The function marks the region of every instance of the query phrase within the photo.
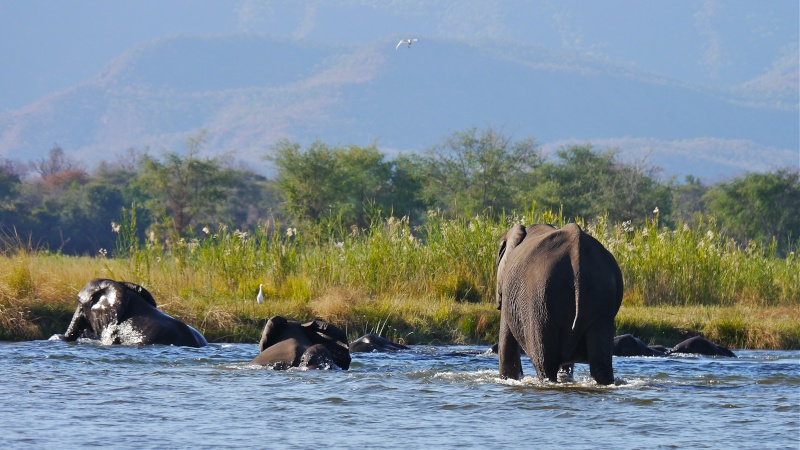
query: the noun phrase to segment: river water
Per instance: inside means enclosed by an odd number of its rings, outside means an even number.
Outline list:
[[[800,448],[800,351],[737,351],[737,359],[688,356],[661,358],[614,358],[617,385],[606,387],[591,383],[587,365],[575,365],[575,383],[543,384],[530,375],[518,382],[499,380],[497,355],[483,354],[485,347],[417,346],[396,354],[354,354],[350,371],[270,371],[247,364],[258,352],[257,344],[213,344],[201,349],[163,346],[135,347],[101,346],[91,342],[33,341],[17,343],[0,342],[0,448],[73,448],[92,446],[119,448],[317,448],[719,448]],[[535,373],[529,361],[523,357],[523,371]]]

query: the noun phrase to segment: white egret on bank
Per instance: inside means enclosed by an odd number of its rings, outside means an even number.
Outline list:
[[[260,284],[259,287],[259,291],[257,295],[257,301],[259,304],[263,304],[264,302],[264,298],[263,294],[262,289],[263,284]]]

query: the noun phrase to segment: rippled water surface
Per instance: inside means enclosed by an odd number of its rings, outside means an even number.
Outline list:
[[[482,354],[484,347],[441,347],[419,346],[397,354],[354,354],[350,371],[270,371],[247,364],[259,352],[256,344],[213,344],[205,348],[100,346],[90,342],[37,341],[0,344],[0,447],[69,448],[91,445],[107,447],[404,448],[665,448],[800,448],[800,351],[737,351],[738,359],[684,356],[667,358],[614,358],[617,386],[601,387],[589,381],[588,366],[576,365],[575,383],[541,384],[532,376],[517,382],[499,380],[496,355]],[[534,374],[529,360],[523,359],[524,371]]]

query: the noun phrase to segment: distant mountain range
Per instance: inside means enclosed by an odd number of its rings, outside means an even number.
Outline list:
[[[569,144],[590,142],[600,148],[617,147],[623,160],[643,160],[663,167],[665,176],[693,174],[712,181],[749,171],[766,171],[782,166],[800,166],[800,129],[797,99],[790,93],[778,98],[754,95],[758,88],[724,89],[687,83],[589,56],[569,58],[542,47],[499,40],[423,38],[409,47],[394,48],[401,35],[394,35],[363,44],[322,44],[299,39],[277,39],[248,33],[198,37],[180,36],[161,38],[135,47],[113,60],[95,77],[0,116],[0,157],[25,161],[42,157],[55,144],[89,165],[121,155],[130,148],[154,152],[185,150],[184,141],[205,129],[207,155],[228,152],[263,173],[272,170],[262,158],[280,138],[307,144],[317,139],[332,145],[378,145],[385,153],[419,152],[443,141],[451,133],[472,128],[496,127],[518,139],[534,136],[547,153]]]

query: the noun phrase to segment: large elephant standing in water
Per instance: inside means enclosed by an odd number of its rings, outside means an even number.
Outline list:
[[[330,369],[338,367],[345,370],[349,369],[351,358],[348,346],[348,340],[345,333],[331,324],[320,320],[302,323],[279,316],[273,316],[265,325],[259,345],[260,353],[254,358],[253,363],[271,367],[275,369],[286,369],[292,367],[315,369]]]
[[[79,303],[63,339],[67,341],[74,341],[83,335],[89,335],[100,339],[103,344],[143,345],[154,344],[200,347],[207,345],[206,339],[194,328],[158,310],[154,297],[144,287],[128,282],[119,282],[108,279],[93,279],[85,285],[78,294]]]
[[[560,229],[550,225],[538,224],[527,227],[517,225],[508,230],[502,237],[496,261],[497,275],[496,303],[501,312],[498,352],[500,376],[517,380],[522,373],[519,346],[528,354],[539,377],[557,382],[560,367],[570,368],[574,362],[589,363],[591,376],[600,384],[611,384],[614,380],[612,362],[615,326],[614,319],[621,305],[623,293],[623,281],[620,269],[614,257],[595,239],[575,224],[569,224]]]

